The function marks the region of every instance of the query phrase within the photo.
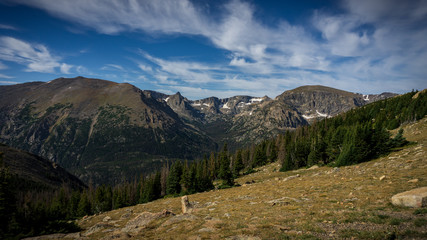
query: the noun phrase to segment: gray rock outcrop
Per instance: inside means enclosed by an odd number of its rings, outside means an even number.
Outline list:
[[[423,187],[419,188],[413,189],[412,190],[404,192],[394,195],[391,199],[393,205],[398,206],[412,207],[415,208],[427,207],[427,187]]]

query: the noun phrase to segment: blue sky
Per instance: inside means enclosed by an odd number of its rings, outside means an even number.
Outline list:
[[[82,76],[130,83],[140,88],[172,94],[178,91],[190,99],[198,99],[212,96],[227,97],[238,95],[265,96],[275,97],[284,91],[303,85],[323,85],[360,93],[380,93],[386,91],[401,93],[427,87],[427,0],[353,0],[331,1],[309,0],[289,1],[223,0],[140,0],[119,1],[101,0],[2,0],[0,4],[0,84],[13,84],[32,81],[47,81],[60,77]]]

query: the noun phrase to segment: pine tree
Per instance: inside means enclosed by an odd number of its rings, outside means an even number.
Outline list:
[[[391,147],[401,147],[407,145],[409,143],[403,135],[403,129],[400,129],[396,135],[390,142]]]
[[[77,210],[77,216],[83,217],[81,216],[89,215],[92,213],[91,210],[91,204],[89,200],[87,191],[83,191],[83,192],[80,197],[80,199]]]
[[[233,167],[233,172],[235,177],[238,177],[240,175],[240,171],[244,169],[242,154],[242,152],[240,149],[236,152],[235,157],[235,159]]]
[[[78,205],[80,201],[80,191],[75,190],[75,191],[72,192],[71,197],[69,204],[69,207],[68,214],[67,218],[75,218],[73,217],[77,216]]]
[[[183,193],[186,194],[190,193],[192,185],[190,172],[187,161],[185,165],[184,165],[182,173],[180,182]]]
[[[234,185],[234,179],[230,169],[230,161],[228,155],[227,144],[225,144],[223,150],[223,151],[220,155],[220,166],[219,173],[218,177],[223,180],[223,184],[225,185],[232,186]]]
[[[336,162],[336,166],[344,166],[349,165],[355,162],[354,155],[355,157],[355,154],[354,145],[350,143],[346,143],[345,145],[344,143],[343,149],[339,156],[338,157]]]
[[[268,157],[269,162],[273,162],[277,160],[278,154],[278,150],[277,146],[274,141],[271,141],[269,145],[269,153],[267,157]]]
[[[157,199],[160,198],[161,192],[160,172],[157,171],[157,172],[149,177],[145,182],[142,193],[141,197],[140,202],[143,203],[149,202]]]
[[[181,191],[181,185],[180,183],[183,169],[181,161],[177,161],[173,164],[172,164],[169,175],[167,181],[166,189],[166,193],[169,195],[179,194]]]
[[[264,165],[267,163],[267,158],[263,144],[259,145],[255,148],[255,153],[253,165],[253,168]]]

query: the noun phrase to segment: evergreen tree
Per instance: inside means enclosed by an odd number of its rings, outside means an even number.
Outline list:
[[[393,147],[400,147],[404,146],[409,143],[403,136],[403,129],[400,129],[394,138],[390,141],[390,145]]]
[[[127,205],[125,203],[125,198],[123,192],[119,184],[119,186],[116,186],[113,190],[113,204],[112,208],[115,209],[121,208]]]
[[[273,162],[277,160],[278,154],[278,150],[277,146],[274,141],[271,141],[269,145],[269,153],[267,157],[269,162]]]
[[[338,157],[336,162],[336,166],[344,166],[352,164],[356,161],[354,157],[355,156],[355,152],[354,145],[350,143],[346,143],[345,145],[344,143],[343,149],[339,156]]]
[[[83,192],[80,197],[80,200],[78,206],[77,212],[77,216],[81,217],[83,216],[92,214],[91,209],[92,208],[91,204],[89,200],[87,191],[83,191]]]
[[[177,161],[173,164],[172,164],[170,172],[167,180],[166,189],[166,193],[169,195],[179,194],[181,191],[181,185],[180,183],[183,170],[183,167],[181,161]]]
[[[95,213],[98,213],[107,211],[111,210],[112,206],[112,191],[111,186],[101,185],[96,189],[95,193],[94,206],[93,204],[94,209],[93,209]]]
[[[233,186],[234,184],[234,180],[233,175],[230,169],[230,161],[228,156],[227,145],[228,144],[225,144],[223,150],[223,151],[220,155],[220,168],[218,177],[222,180],[224,185]]]
[[[260,166],[265,165],[267,162],[267,158],[263,144],[259,145],[255,148],[255,153],[253,165],[254,168]]]
[[[285,155],[280,171],[288,171],[293,169],[293,159],[292,155],[295,153],[291,152],[292,144],[289,144],[285,151],[284,155]]]
[[[68,214],[67,218],[73,218],[77,216],[78,207],[80,200],[80,195],[81,195],[80,191],[75,190],[75,191],[72,192],[70,201],[69,203],[69,207]]]
[[[240,149],[236,151],[234,163],[233,168],[233,172],[235,177],[238,177],[240,173],[244,168],[242,155],[242,151]]]
[[[184,165],[182,173],[180,182],[182,191],[186,194],[190,193],[192,186],[190,171],[188,165],[187,161],[185,165]]]

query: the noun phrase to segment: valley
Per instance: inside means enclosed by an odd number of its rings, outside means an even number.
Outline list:
[[[25,150],[48,159],[60,165],[87,183],[92,182],[96,184],[108,183],[115,184],[125,180],[136,178],[141,174],[148,174],[177,159],[192,161],[219,150],[226,142],[231,151],[256,144],[285,132],[327,117],[331,117],[356,107],[397,95],[389,93],[366,96],[321,86],[307,86],[287,91],[273,99],[266,96],[262,97],[239,96],[223,99],[212,97],[199,100],[190,100],[178,93],[171,95],[145,90],[141,90],[129,84],[120,84],[104,80],[77,77],[56,79],[49,82],[36,82],[0,87],[0,141],[13,147]]]

